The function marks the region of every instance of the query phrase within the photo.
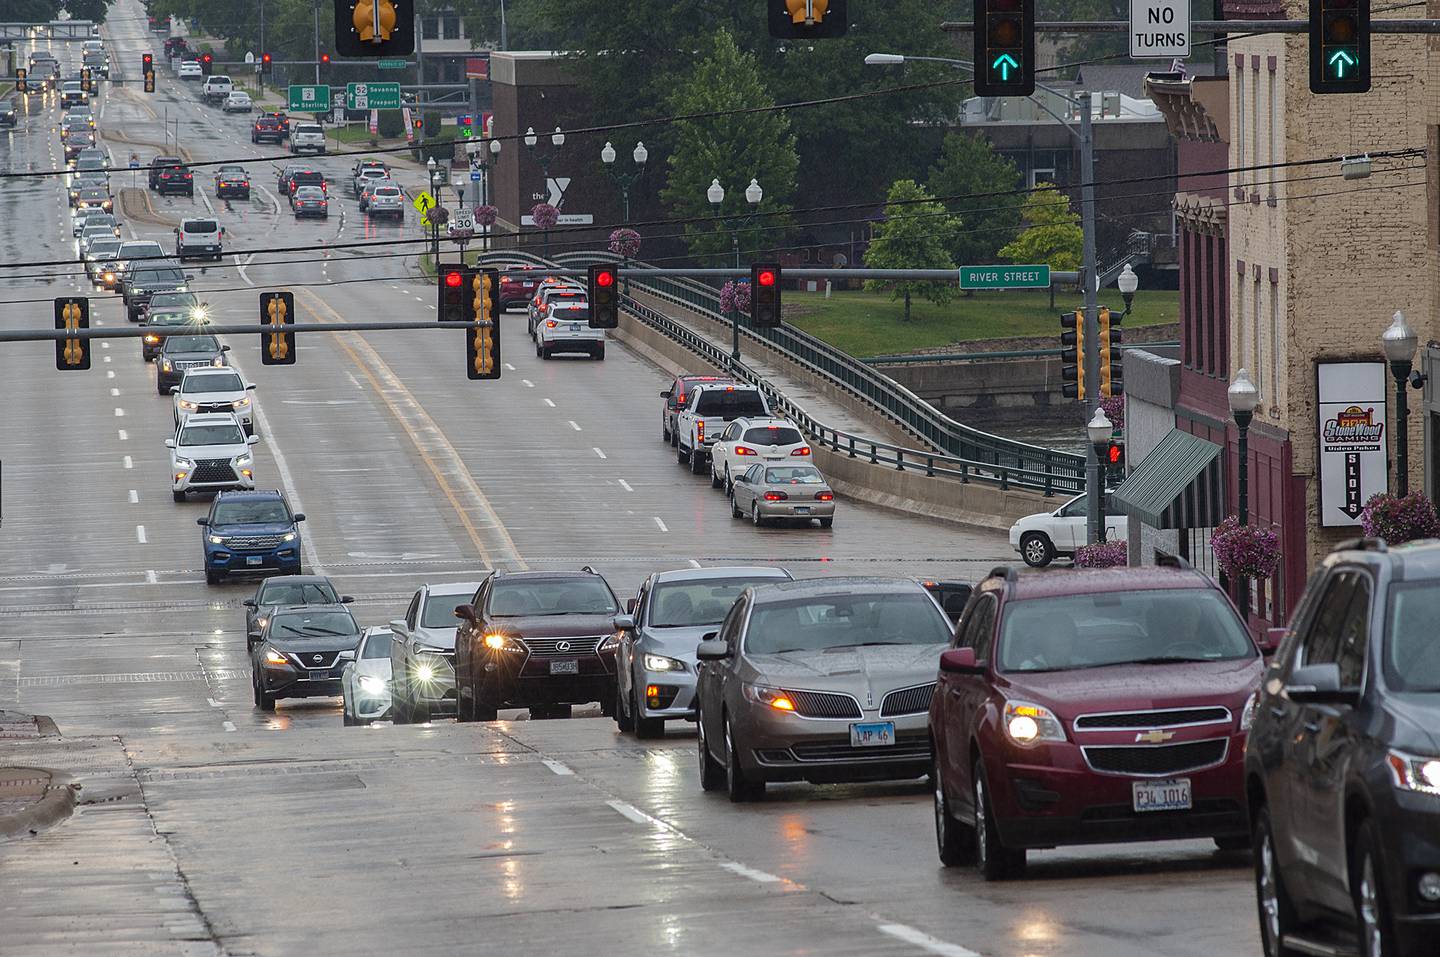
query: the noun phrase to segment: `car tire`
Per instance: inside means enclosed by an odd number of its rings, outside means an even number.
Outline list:
[[[944,791],[942,772],[938,758],[932,757],[931,783],[934,789],[934,806],[938,855],[942,865],[948,868],[975,864],[975,850],[974,831],[966,828],[954,818],[950,812]]]
[[[745,516],[743,511],[741,510],[732,493],[730,500],[731,514],[732,518],[737,519],[743,519]]]
[[[703,721],[697,709],[697,748],[700,771],[700,781],[702,790],[709,792],[718,791],[725,787],[726,782],[725,769],[711,755],[704,730]]]
[[[542,356],[542,349],[537,339],[535,346],[535,353],[537,358]]]
[[[834,523],[834,518],[833,517],[823,517],[819,519],[821,528],[826,529],[832,528]]]
[[[174,501],[178,503],[182,503],[186,501],[186,492],[183,490],[172,490],[172,496]]]
[[[207,569],[205,573],[207,585],[220,585],[223,579],[220,573]]]
[[[625,698],[617,680],[615,693],[614,716],[618,731],[625,733],[633,732],[635,728],[633,711],[627,710]]]
[[[457,686],[457,723],[470,723],[475,721],[474,697],[466,694],[464,689]]]
[[[342,710],[342,726],[348,727],[355,726],[357,722],[352,718],[348,710]]]
[[[668,427],[662,419],[662,442],[669,444],[671,440],[671,434]]]
[[[735,743],[730,721],[727,715],[724,721],[727,762],[725,770],[727,795],[732,803],[745,803],[762,799],[765,791],[765,782],[751,779],[740,764],[738,747]]]
[[[593,356],[596,361],[603,361],[605,358],[605,349],[603,345],[594,351]]]
[[[689,464],[691,473],[697,475],[702,474],[704,464],[701,453],[697,449],[693,449],[689,458]]]
[[[643,714],[638,697],[638,688],[632,687],[632,721],[636,738],[644,740],[651,740],[663,738],[665,734],[665,719],[645,718]]]
[[[1003,845],[995,822],[982,760],[977,758],[972,769],[972,785],[974,790],[975,824],[973,831],[975,847],[975,865],[981,877],[987,881],[997,881],[1017,878],[1023,875],[1026,864],[1026,851],[1022,848],[1008,848]]]
[[[551,350],[543,346],[539,346],[539,354],[542,359],[547,361],[552,358],[552,354]]]
[[[676,447],[676,453],[677,463],[683,465],[688,465],[690,458],[690,456],[685,449],[677,444]]]
[[[430,722],[432,717],[430,702],[424,698],[417,698],[411,711],[411,718],[412,722],[422,724]]]
[[[1295,952],[1282,944],[1285,938],[1299,927],[1297,913],[1284,885],[1275,850],[1274,832],[1268,807],[1263,805],[1256,814],[1253,832],[1255,886],[1262,952],[1267,957],[1293,957]]]
[[[752,522],[755,527],[762,527],[766,524],[766,520],[762,518],[759,511],[758,502],[752,503],[751,516]]]
[[[1361,953],[1366,957],[1398,957],[1400,950],[1396,944],[1390,910],[1380,864],[1379,837],[1373,820],[1367,819],[1359,827],[1351,854],[1350,871],[1351,877],[1350,884],[1355,910]]]
[[[1038,568],[1047,566],[1054,560],[1056,552],[1053,544],[1047,535],[1039,532],[1030,532],[1021,537],[1020,550],[1022,558],[1028,566]]]
[[[1235,852],[1251,849],[1251,839],[1249,835],[1229,835],[1213,837],[1213,842],[1218,850],[1224,852]]]
[[[255,698],[257,706],[261,712],[274,712],[276,705],[276,697],[265,689],[262,681],[257,678],[255,689]]]
[[[716,474],[712,456],[712,462],[710,472],[711,488],[722,489],[725,487],[725,479],[721,476]]]

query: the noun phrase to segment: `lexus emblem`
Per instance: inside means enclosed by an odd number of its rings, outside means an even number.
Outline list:
[[[570,651],[572,646],[570,641],[566,640],[562,640],[557,643],[556,647],[558,651],[565,652]]]
[[[323,655],[319,654],[315,654],[312,660],[317,663],[324,661]]]

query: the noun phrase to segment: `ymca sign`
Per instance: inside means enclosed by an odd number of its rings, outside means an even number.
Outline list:
[[[1189,0],[1130,0],[1129,53],[1133,59],[1160,59],[1187,58],[1191,51],[1191,13]]]

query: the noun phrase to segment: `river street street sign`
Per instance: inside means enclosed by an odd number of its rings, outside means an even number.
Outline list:
[[[1050,268],[1047,264],[1035,265],[1001,265],[963,266],[959,268],[960,289],[968,290],[984,290],[1034,288],[1048,288],[1050,284]]]

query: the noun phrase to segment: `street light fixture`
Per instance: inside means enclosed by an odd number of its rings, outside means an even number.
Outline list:
[[[601,151],[602,169],[617,185],[622,192],[623,220],[627,225],[630,218],[629,193],[632,186],[636,184],[645,172],[645,165],[648,159],[648,152],[642,142],[638,142],[632,154],[633,159],[637,167],[633,172],[625,173],[614,167],[618,155],[612,143],[607,141]]]
[[[538,138],[533,127],[528,127],[523,140],[525,147],[534,149],[538,142]]]
[[[1414,357],[1418,343],[1418,336],[1408,324],[1402,312],[1397,310],[1393,316],[1391,324],[1382,335],[1382,345],[1396,384],[1396,426],[1395,439],[1397,476],[1396,487],[1398,496],[1407,496],[1409,489],[1408,441],[1408,400],[1406,388],[1413,381],[1417,389],[1424,383],[1424,376],[1418,377],[1418,382],[1411,379]]]
[[[1238,454],[1237,484],[1238,502],[1237,516],[1240,525],[1248,525],[1248,430],[1261,397],[1258,389],[1247,371],[1242,367],[1237,372],[1227,391],[1228,404],[1238,430],[1237,448]]]
[[[435,206],[426,211],[425,215],[430,224],[432,237],[432,264],[438,272],[440,268],[440,257],[438,220],[434,215],[436,209],[439,205],[440,185],[445,182],[446,174],[438,165],[434,156],[428,157],[426,165],[430,190]]]
[[[1128,315],[1131,309],[1133,298],[1139,286],[1139,279],[1127,261],[1116,281],[1118,288],[1121,293],[1125,308],[1124,312]]]
[[[753,223],[764,197],[764,192],[757,179],[753,177],[745,190],[745,198],[750,207],[750,212],[744,216],[725,218],[722,213],[722,205],[727,194],[717,177],[713,179],[706,192],[706,198],[715,208],[716,217],[721,220],[722,227],[731,230],[735,267],[738,271],[741,267],[738,232]],[[732,303],[730,311],[732,326],[732,348],[731,357],[732,363],[738,366],[740,359],[739,313]]]
[[[1101,407],[1097,407],[1092,418],[1086,426],[1087,436],[1099,462],[1105,459],[1109,443],[1114,433],[1114,426]],[[1099,489],[1100,526],[1102,531],[1099,541],[1104,541],[1104,488]]]
[[[472,177],[472,186],[478,191],[478,195],[472,199],[472,207],[476,209],[489,203],[488,190],[489,169],[498,162],[502,147],[499,139],[489,138],[488,143],[488,150],[485,142],[480,140],[470,140],[465,147],[471,171],[480,173],[481,177],[477,184]],[[490,226],[482,224],[484,232],[484,247],[488,252],[489,244]]]

